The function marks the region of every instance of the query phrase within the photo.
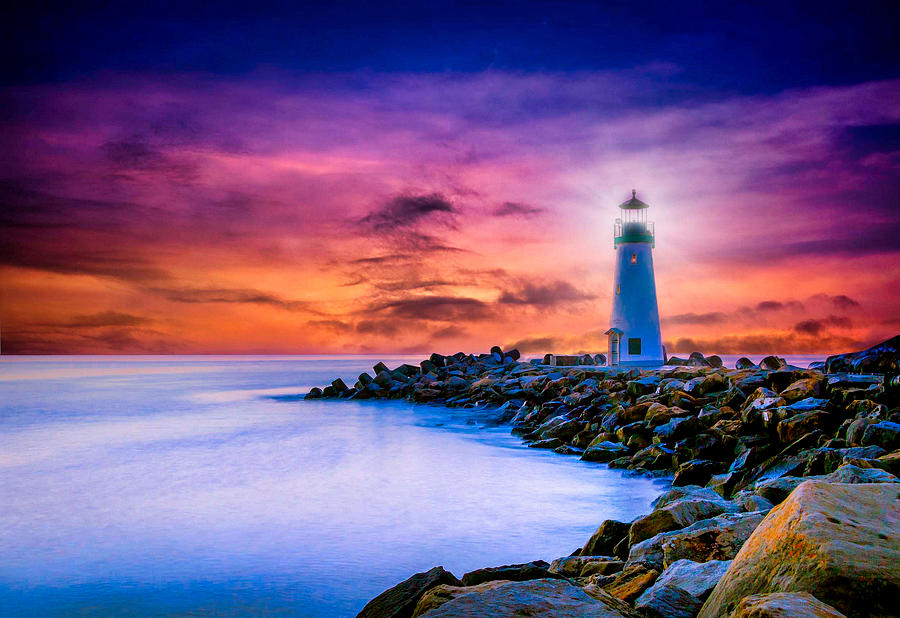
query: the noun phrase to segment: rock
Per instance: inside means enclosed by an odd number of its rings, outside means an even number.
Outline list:
[[[674,586],[655,584],[635,600],[635,609],[639,610],[643,615],[652,618],[694,618],[702,606],[702,601],[693,596],[681,588]]]
[[[707,460],[694,459],[686,462],[680,466],[673,480],[673,486],[694,485],[705,485],[713,475],[719,472],[724,466],[720,463]]]
[[[775,356],[767,356],[761,360],[759,364],[761,368],[773,371],[786,367],[787,365],[786,361],[782,358]]]
[[[861,446],[877,445],[889,451],[900,448],[900,424],[889,421],[882,421],[867,425],[864,430],[861,440]]]
[[[628,536],[630,524],[613,520],[605,520],[587,542],[580,553],[583,555],[615,555],[614,550],[616,545]]]
[[[630,603],[639,597],[645,590],[651,586],[659,575],[658,571],[639,563],[634,563],[626,566],[622,571],[618,573],[608,585],[604,586],[605,590],[617,598]]]
[[[561,447],[566,446],[564,442],[558,438],[551,438],[547,439],[542,439],[532,443],[528,444],[529,448],[545,449],[549,449],[554,450]]]
[[[315,399],[323,397],[323,390],[318,387],[312,387],[304,397],[304,399]]]
[[[827,373],[847,372],[852,373],[898,373],[898,359],[900,359],[900,336],[896,336],[868,349],[858,352],[827,357],[825,364]]]
[[[867,418],[860,418],[852,421],[846,431],[846,440],[849,445],[855,447],[862,446],[862,439],[868,425],[875,424],[879,421],[875,419]]]
[[[842,466],[837,470],[820,478],[824,481],[834,483],[860,484],[879,483],[896,483],[900,481],[896,476],[886,471],[879,468],[862,468],[852,465],[847,464]]]
[[[759,595],[752,595],[745,597],[740,601],[732,614],[730,618],[846,618],[846,616],[830,606],[825,604],[806,592],[794,592],[792,593],[775,593]]]
[[[736,369],[741,370],[755,368],[758,366],[752,362],[748,357],[742,357],[737,360],[735,365]]]
[[[558,416],[548,421],[539,427],[536,432],[540,434],[542,438],[558,438],[562,440],[569,440],[581,431],[584,426],[583,422],[577,419],[569,419],[563,416]]]
[[[478,569],[465,574],[461,580],[464,586],[472,586],[491,581],[501,580],[512,581],[524,581],[545,578],[557,578],[562,576],[548,571],[550,565],[544,561],[539,560],[533,562]]]
[[[686,559],[673,562],[660,576],[653,586],[677,586],[701,601],[706,599],[725,573],[731,561],[713,560],[701,563]]]
[[[594,573],[599,573],[605,575],[621,570],[623,563],[615,558],[610,556],[591,556],[580,555],[560,558],[553,561],[549,568],[549,572],[567,577],[585,577]],[[590,566],[589,573],[584,573],[584,570]]]
[[[701,562],[712,560],[730,560],[736,555],[741,546],[765,516],[760,512],[724,514],[697,522],[681,530],[662,533],[630,547],[627,563],[640,562],[656,568],[663,568],[685,558]]]
[[[780,421],[777,425],[777,432],[779,439],[782,443],[788,443],[793,442],[811,431],[824,429],[829,423],[830,415],[826,412],[822,410],[814,410],[800,413]]]
[[[507,584],[508,580],[496,580],[465,587],[453,586],[443,584],[435,587],[426,592],[421,598],[413,611],[412,618],[426,614],[430,611],[463,594],[474,593],[478,592],[482,593]]]
[[[720,356],[716,355],[711,356],[706,358],[706,360],[711,367],[716,368],[722,368],[724,365],[722,360]]]
[[[700,520],[707,519],[726,511],[720,500],[686,499],[673,502],[655,510],[649,514],[638,519],[632,523],[629,533],[629,541],[631,545],[652,537],[660,533],[680,529]]]
[[[656,376],[650,376],[630,381],[628,383],[626,391],[631,397],[635,398],[656,392],[660,382],[660,378],[657,374]]]
[[[823,388],[823,379],[819,378],[805,378],[796,381],[780,392],[780,396],[790,403],[792,403],[807,398],[818,397],[822,394]]]
[[[807,592],[849,616],[894,615],[900,595],[900,499],[900,487],[894,484],[858,484],[827,483],[813,480],[801,484],[781,506],[775,508],[747,541],[703,607],[700,617],[712,618],[728,614],[745,596],[778,592]]]
[[[900,475],[900,450],[878,457],[875,465],[895,475],[895,476]]]
[[[341,378],[338,378],[331,382],[331,386],[334,391],[339,394],[343,392],[349,390],[345,383]]]
[[[624,454],[628,454],[628,449],[625,445],[608,441],[602,441],[597,444],[596,440],[587,446],[581,458],[583,461],[608,462]]]
[[[495,616],[556,616],[562,618],[596,617],[601,618],[623,618],[627,616],[613,606],[588,595],[580,588],[565,580],[553,579],[540,579],[520,582],[490,582],[470,588],[464,588],[447,595],[451,597],[441,604],[419,615],[429,618],[451,617],[456,618],[467,618]]]
[[[356,618],[373,618],[387,617],[406,618],[411,616],[420,598],[430,589],[442,584],[461,586],[462,582],[442,567],[438,566],[426,572],[418,573],[380,594],[366,604]]]

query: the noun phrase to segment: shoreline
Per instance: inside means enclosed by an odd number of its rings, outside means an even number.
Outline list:
[[[323,389],[311,388],[306,399],[397,399],[455,407],[497,409],[498,420],[529,445],[635,473],[672,478],[672,487],[653,502],[654,511],[631,522],[604,521],[584,546],[566,558],[476,570],[460,580],[440,567],[415,575],[367,603],[359,616],[478,615],[500,597],[514,593],[524,607],[562,596],[569,600],[561,603],[600,604],[614,615],[679,616],[715,615],[706,606],[717,601],[715,587],[736,577],[728,571],[742,546],[780,510],[779,505],[811,492],[818,485],[894,486],[900,460],[900,417],[895,386],[884,382],[896,370],[898,338],[861,352],[834,356],[809,368],[792,367],[776,356],[765,357],[758,365],[742,357],[733,370],[723,367],[720,359],[695,353],[679,364],[647,369],[589,365],[549,366],[537,360],[523,363],[517,350],[506,352],[495,346],[487,355],[432,355],[417,366],[405,364],[392,370],[380,361],[350,388],[339,378]],[[828,600],[845,612],[848,604],[819,590],[819,597],[788,599],[802,607]],[[892,524],[885,538],[892,544],[899,533]],[[871,600],[860,601],[866,608],[879,601]]]

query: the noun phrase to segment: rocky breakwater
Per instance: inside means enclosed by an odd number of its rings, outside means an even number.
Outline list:
[[[647,370],[594,367],[546,367],[538,361],[521,362],[517,353],[494,348],[490,354],[440,356],[392,370],[381,364],[350,388],[339,381],[324,389],[311,391],[309,397],[396,398],[454,406],[491,407],[529,444],[643,474],[674,475],[672,489],[655,500],[652,512],[631,522],[606,521],[574,554],[552,561],[483,569],[449,581],[420,573],[368,603],[360,616],[480,616],[484,615],[637,616],[835,616],[892,615],[882,598],[897,598],[900,539],[898,511],[900,456],[900,402],[884,376],[898,372],[898,337],[866,351],[831,358],[806,370],[769,356],[758,365],[741,358],[734,370],[696,353],[679,365]],[[404,592],[402,605],[389,602],[400,590]]]

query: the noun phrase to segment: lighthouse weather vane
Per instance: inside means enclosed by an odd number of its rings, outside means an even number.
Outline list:
[[[636,198],[636,190],[632,189],[632,198],[618,205],[622,212],[621,217],[616,219],[614,227],[614,247],[617,253],[614,280],[613,300],[610,327],[606,334],[609,338],[609,365],[658,366],[664,363],[664,352],[662,344],[652,256],[652,250],[655,245],[655,227],[653,222],[648,222],[646,213],[649,205]]]

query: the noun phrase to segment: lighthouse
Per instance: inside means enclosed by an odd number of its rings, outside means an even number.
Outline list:
[[[605,333],[609,338],[609,364],[629,366],[658,366],[664,364],[664,351],[662,345],[652,254],[652,250],[655,245],[655,230],[653,222],[647,222],[647,204],[636,198],[636,191],[632,190],[632,198],[619,205],[621,217],[616,219],[614,227],[614,244],[616,259],[610,329]]]

